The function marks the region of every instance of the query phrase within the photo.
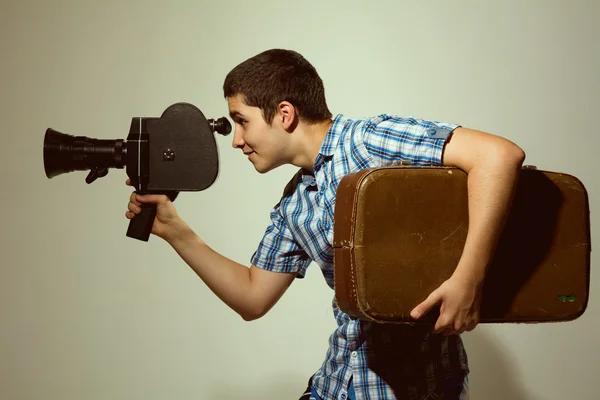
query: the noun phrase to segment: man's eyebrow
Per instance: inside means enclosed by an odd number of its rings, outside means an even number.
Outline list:
[[[243,115],[238,111],[233,111],[229,113],[230,117],[233,119],[237,118],[238,117],[243,117]]]

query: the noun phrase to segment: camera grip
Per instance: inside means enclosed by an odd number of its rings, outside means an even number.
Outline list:
[[[145,203],[141,205],[141,212],[133,218],[130,221],[126,236],[147,242],[151,233],[152,228],[157,211],[157,204],[147,204]]]

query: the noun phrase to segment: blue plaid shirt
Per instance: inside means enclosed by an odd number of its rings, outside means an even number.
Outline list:
[[[389,165],[404,160],[410,161],[411,165],[440,165],[443,147],[450,134],[459,125],[384,114],[372,118],[350,119],[337,115],[325,137],[314,165],[314,173],[300,169],[286,187],[280,201],[271,211],[271,221],[257,250],[251,258],[252,264],[270,271],[283,272],[295,272],[300,278],[304,277],[307,267],[313,262],[318,264],[328,285],[334,288],[333,241],[334,210],[338,183],[344,175],[366,168]],[[321,398],[347,400],[349,388],[352,384],[357,399],[377,399],[420,398],[431,390],[432,386],[445,377],[468,370],[466,354],[459,336],[444,336],[431,333],[424,328],[405,325],[378,324],[351,318],[338,308],[334,297],[332,304],[337,327],[330,337],[325,360],[313,377],[313,389]]]

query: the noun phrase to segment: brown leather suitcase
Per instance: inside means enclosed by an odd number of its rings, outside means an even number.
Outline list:
[[[467,174],[458,168],[433,166],[429,167],[391,166],[367,169],[344,176],[338,185],[334,219],[334,253],[335,295],[339,308],[353,317],[384,323],[432,323],[439,315],[439,309],[433,310],[417,322],[410,317],[410,311],[452,274],[461,256],[468,230]],[[567,174],[538,170],[534,167],[523,167],[512,208],[484,285],[481,312],[481,323],[524,323],[569,321],[577,318],[585,311],[588,301],[591,244],[588,194],[583,184],[575,177]]]

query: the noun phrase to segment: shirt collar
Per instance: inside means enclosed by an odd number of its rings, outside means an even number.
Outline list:
[[[331,125],[322,143],[319,153],[324,156],[331,156],[335,151],[339,142],[340,137],[346,123],[346,118],[342,114],[338,114],[333,120]]]
[[[342,114],[338,114],[333,120],[332,123],[325,136],[314,164],[312,169],[316,172],[324,162],[326,157],[330,157],[334,154],[336,150],[343,130],[346,124],[346,118]]]
[[[313,173],[310,172],[304,169],[301,170],[302,178],[303,183],[309,186],[316,186],[315,174],[317,173],[327,158],[332,156],[336,150],[342,133],[348,120],[342,114],[338,114],[333,120],[331,125],[326,134],[321,145],[319,152],[313,165]]]

